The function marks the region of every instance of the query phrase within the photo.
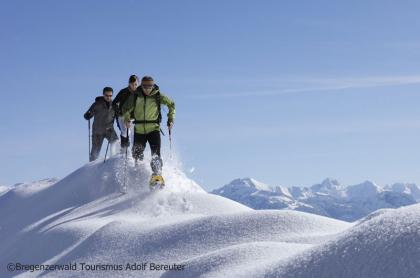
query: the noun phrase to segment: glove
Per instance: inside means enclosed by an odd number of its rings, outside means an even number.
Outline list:
[[[117,104],[113,104],[113,108],[115,112],[116,116],[118,116],[122,115],[121,106],[120,108],[120,103],[115,103]]]
[[[167,124],[168,128],[171,129],[173,125],[173,120],[172,119],[168,119]]]
[[[84,114],[84,118],[87,120],[90,120],[88,119],[92,118],[93,115],[92,114],[90,111],[88,111]]]

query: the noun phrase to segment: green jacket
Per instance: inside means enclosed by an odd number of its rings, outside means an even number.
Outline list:
[[[125,121],[132,119],[132,113],[134,116],[134,120],[139,121],[153,121],[157,120],[159,115],[159,111],[158,104],[156,100],[156,94],[159,92],[160,94],[160,101],[161,105],[165,105],[168,107],[169,111],[167,115],[168,121],[173,122],[175,117],[175,102],[158,90],[160,89],[156,84],[149,96],[144,95],[140,87],[136,92],[137,93],[131,95],[124,104],[122,111]],[[160,131],[160,124],[156,122],[157,123],[139,123],[135,124],[135,133],[144,134],[149,133],[153,131]],[[134,108],[134,97],[136,97],[136,103]]]

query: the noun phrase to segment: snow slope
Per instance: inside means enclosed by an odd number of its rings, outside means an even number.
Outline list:
[[[186,177],[175,163],[166,162],[164,169],[167,185],[165,190],[150,192],[147,185],[150,172],[148,164],[142,164],[135,168],[130,161],[127,174],[128,194],[119,193],[119,187],[124,178],[124,165],[122,159],[115,157],[104,163],[100,161],[87,164],[60,181],[50,183],[18,185],[0,196],[0,277],[144,277],[349,277],[415,277],[420,271],[420,204],[402,208],[379,210],[355,223],[350,223],[313,214],[290,210],[255,210],[223,197],[207,193],[197,184]],[[46,271],[8,272],[5,267],[9,262],[28,264],[76,264],[78,269],[73,271]],[[184,270],[150,270],[151,263],[184,266]],[[146,261],[147,269],[125,270],[126,265],[140,265]],[[124,270],[100,270],[101,266],[110,268],[122,266]],[[81,270],[81,263],[85,263],[96,270]],[[282,194],[291,196],[293,192],[282,189]]]
[[[416,278],[420,277],[420,203],[398,209],[388,209],[370,216],[332,241],[320,245],[292,259],[285,263],[281,262],[265,273],[268,276],[289,278],[294,277],[304,278],[315,277],[335,277],[348,278],[352,277],[369,278],[393,278],[397,277]]]
[[[115,157],[104,163],[100,161],[85,165],[60,181],[42,186],[35,185],[18,186],[8,191],[0,197],[0,278],[20,274],[26,277],[36,277],[42,274],[47,277],[119,277],[158,277],[166,271],[88,271],[56,272],[7,272],[4,266],[11,262],[19,262],[27,264],[64,264],[73,262],[93,264],[121,264],[147,262],[162,264],[186,264],[186,270],[170,272],[168,278],[177,275],[194,277],[197,273],[221,275],[227,271],[246,274],[242,266],[257,261],[262,264],[287,258],[296,253],[323,242],[352,224],[319,216],[293,211],[255,211],[245,206],[225,198],[207,193],[198,185],[187,177],[174,165],[166,163],[164,169],[167,185],[163,191],[150,192],[147,185],[150,172],[148,164],[140,164],[137,170],[129,163],[127,179],[129,186],[128,195],[117,192],[123,179],[124,165],[121,158]]]

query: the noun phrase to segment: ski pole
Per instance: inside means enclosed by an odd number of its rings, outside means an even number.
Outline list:
[[[105,164],[106,161],[108,149],[110,144],[109,141],[108,142],[105,155],[104,162]]]
[[[127,164],[128,150],[128,146],[126,146],[125,155],[124,172],[124,180],[123,187],[125,191],[126,186],[127,170]],[[129,129],[127,126],[126,138],[128,139],[129,133]],[[133,143],[134,145],[134,142]]]
[[[91,144],[91,129],[90,118],[88,121],[88,136],[89,144],[88,148],[89,146],[88,155],[89,160],[90,162],[90,158]]]
[[[172,145],[171,132],[171,128],[169,128],[169,135],[170,149],[170,158],[172,158]]]

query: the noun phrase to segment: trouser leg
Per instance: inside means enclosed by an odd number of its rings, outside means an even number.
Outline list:
[[[105,135],[101,134],[93,134],[92,137],[92,147],[90,155],[90,161],[93,161],[97,159],[99,155]]]
[[[127,138],[127,127],[125,126],[124,119],[121,115],[117,120],[118,121],[118,125],[120,129],[121,133],[120,136],[121,144],[121,148],[124,148],[129,147],[130,144],[129,139],[129,135]]]
[[[151,168],[154,174],[159,175],[161,175],[162,171],[163,162],[161,158],[160,150],[161,146],[161,142],[160,131],[156,131],[149,133],[147,136],[147,141],[149,142],[151,150],[152,157],[151,164]]]
[[[114,129],[112,128],[113,129],[109,129],[106,134],[106,138],[108,141],[110,145],[110,151],[111,155],[115,155],[116,153],[116,148],[115,146],[118,140],[118,137]]]
[[[121,148],[125,148],[129,147],[130,143],[129,141],[129,137],[125,137],[121,135],[120,136],[121,144]]]
[[[147,138],[145,134],[141,134],[135,133],[134,136],[134,140],[132,152],[134,160],[143,160],[144,156],[144,150],[146,146]]]

